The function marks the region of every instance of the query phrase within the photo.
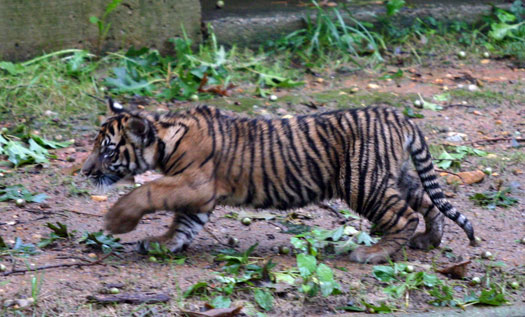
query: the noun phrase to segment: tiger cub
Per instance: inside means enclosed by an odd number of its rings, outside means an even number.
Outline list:
[[[81,171],[100,185],[109,185],[129,174],[134,175],[157,168],[164,176],[131,191],[116,202],[105,216],[105,228],[115,234],[130,232],[135,228],[143,215],[160,210],[174,211],[174,218],[167,232],[160,236],[147,239],[142,246],[147,248],[148,241],[167,242],[174,253],[186,248],[208,220],[216,205],[245,206],[264,208],[291,209],[333,198],[343,199],[350,208],[369,219],[384,234],[378,243],[372,246],[360,246],[350,254],[350,261],[365,263],[383,262],[405,245],[420,249],[438,246],[442,240],[444,215],[453,220],[464,230],[472,245],[476,244],[473,227],[467,218],[459,212],[446,200],[437,180],[429,151],[420,129],[395,109],[376,107],[335,111],[275,120],[242,118],[229,116],[214,108],[203,106],[181,112],[161,114],[126,110],[119,104],[109,100],[109,109],[113,116],[103,123],[91,153]],[[425,218],[426,231],[415,234],[418,221],[417,211]]]

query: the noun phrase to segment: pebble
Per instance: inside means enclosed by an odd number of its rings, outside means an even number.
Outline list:
[[[446,141],[453,142],[460,142],[465,141],[468,137],[466,134],[457,132],[450,132],[447,134]]]
[[[380,86],[374,83],[369,83],[367,86],[368,88],[373,89],[379,89],[380,87]]]
[[[477,91],[478,89],[479,88],[475,85],[473,84],[469,84],[471,85],[468,85],[468,90],[471,91]]]

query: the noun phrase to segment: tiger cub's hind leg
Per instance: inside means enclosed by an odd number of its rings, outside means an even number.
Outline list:
[[[369,216],[369,219],[377,225],[379,230],[385,234],[379,242],[372,246],[361,246],[354,250],[350,255],[350,260],[354,262],[375,264],[387,261],[390,256],[402,248],[409,240],[413,235],[417,227],[419,221],[417,215],[403,198],[396,189],[389,187],[386,191],[381,203],[374,209],[374,214]]]
[[[444,216],[432,202],[429,196],[423,189],[421,184],[415,175],[411,175],[411,173],[407,173],[398,180],[398,186],[401,193],[412,209],[423,215],[425,222],[425,232],[420,232],[414,235],[410,240],[409,244],[410,248],[427,250],[430,248],[439,246],[443,235]]]
[[[147,238],[139,243],[138,251],[147,255],[150,243],[155,242],[166,244],[171,252],[176,253],[185,250],[203,227],[210,217],[208,213],[189,214],[185,213],[180,213],[175,216],[167,232],[160,236]]]

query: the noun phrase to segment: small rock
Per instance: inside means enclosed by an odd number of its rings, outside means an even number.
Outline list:
[[[485,175],[484,171],[478,170],[474,170],[476,171],[461,172],[455,173],[458,175],[451,175],[447,177],[447,183],[450,184],[455,183],[472,184],[480,182],[484,179]]]
[[[447,134],[446,141],[453,142],[462,142],[466,140],[467,140],[468,136],[466,134],[457,132],[450,132]]]
[[[8,299],[3,302],[3,307],[7,308],[15,305],[15,301],[13,300]]]
[[[271,101],[275,101],[279,98],[277,96],[272,94],[272,96],[271,94],[269,98],[270,100]]]
[[[49,117],[53,116],[56,116],[57,114],[57,113],[50,110],[47,110],[43,113],[47,116],[51,116]]]
[[[87,255],[89,258],[96,259],[97,257],[98,256],[94,253],[90,253]]]
[[[478,90],[478,87],[476,85],[472,84],[471,84],[469,85],[468,86],[468,90],[470,91],[474,91]]]
[[[370,83],[366,86],[370,89],[379,89],[380,87],[380,86],[374,83]]]
[[[20,310],[28,307],[34,304],[34,299],[32,298],[29,298],[25,299],[21,299],[15,300],[15,305],[18,305]]]
[[[318,79],[317,77],[315,81],[319,83],[323,83],[324,81],[324,79],[320,77],[318,77]]]
[[[8,269],[7,268],[4,264],[0,264],[0,272],[4,272]]]
[[[228,245],[234,247],[238,246],[239,244],[239,240],[235,237],[229,237],[228,241]]]

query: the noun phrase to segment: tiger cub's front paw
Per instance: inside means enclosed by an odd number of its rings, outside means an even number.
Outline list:
[[[141,254],[145,255],[149,254],[149,250],[151,250],[151,245],[152,243],[156,243],[163,244],[164,241],[159,241],[155,238],[149,238],[151,239],[146,239],[139,242],[137,246],[137,252]],[[177,241],[177,240],[172,243],[170,243],[166,244],[166,247],[173,253],[178,253],[183,251],[188,247],[189,243],[184,243],[184,241]]]

